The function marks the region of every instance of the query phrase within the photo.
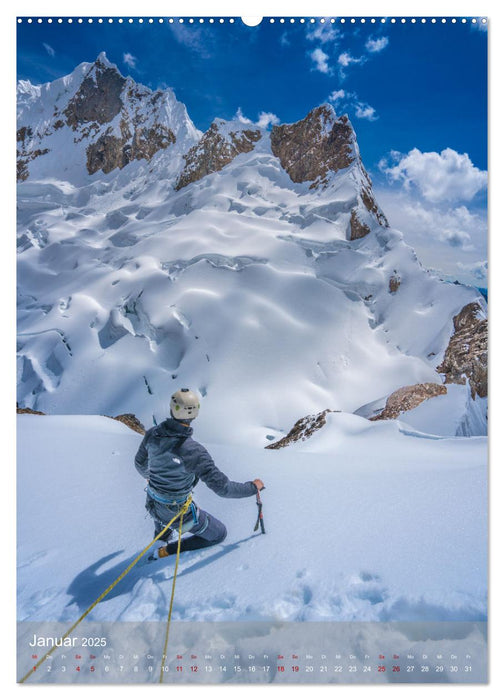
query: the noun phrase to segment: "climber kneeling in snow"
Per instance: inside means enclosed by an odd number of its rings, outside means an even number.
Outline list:
[[[170,520],[178,513],[196,484],[200,479],[219,496],[230,498],[240,498],[254,495],[265,486],[260,479],[241,483],[231,481],[215,465],[208,451],[191,437],[193,430],[189,423],[198,416],[200,405],[197,395],[188,389],[180,389],[171,396],[170,411],[171,417],[147,431],[135,457],[135,467],[142,476],[148,480],[146,509],[155,521],[155,537],[159,534]],[[181,551],[199,549],[219,543],[225,539],[227,532],[225,526],[212,515],[202,510],[193,502],[183,519],[182,533],[189,532],[193,535],[181,541]],[[164,557],[177,552],[177,542],[169,543],[173,531],[169,528],[162,538],[167,544],[158,549],[158,557]]]

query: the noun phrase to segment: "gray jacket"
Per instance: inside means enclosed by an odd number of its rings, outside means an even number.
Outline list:
[[[160,494],[165,494],[171,498],[185,498],[191,491],[199,479],[218,495],[223,497],[234,498],[248,497],[256,494],[257,490],[251,480],[244,483],[230,481],[227,476],[217,468],[207,450],[191,437],[193,429],[169,417],[163,422],[147,431],[141,443],[135,458],[135,466],[140,475],[149,480],[149,485]]]

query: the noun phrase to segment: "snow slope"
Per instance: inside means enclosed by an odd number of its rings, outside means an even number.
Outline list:
[[[252,533],[257,511],[254,499],[221,500],[200,483],[194,492],[197,503],[222,519],[228,528],[228,538],[220,545],[202,552],[182,553],[175,600],[174,620],[276,620],[295,621],[486,620],[486,439],[482,437],[441,438],[415,431],[396,420],[374,424],[358,416],[329,413],[327,427],[308,441],[280,451],[206,444],[220,468],[236,481],[261,477],[267,485],[263,495],[266,536]],[[18,620],[74,621],[151,540],[153,527],[144,510],[144,482],[132,465],[141,437],[119,423],[100,416],[22,416],[18,417]],[[173,560],[136,567],[90,615],[89,620],[112,621],[165,620],[170,595]]]
[[[220,415],[232,428],[221,436],[202,418],[204,439],[265,444],[265,432],[287,431],[298,417],[328,407],[351,411],[406,384],[441,380],[436,371],[452,331],[452,317],[466,304],[480,296],[475,290],[441,283],[422,270],[399,233],[379,227],[360,241],[345,241],[346,218],[337,209],[339,189],[314,197],[305,185],[294,185],[271,153],[254,152],[238,156],[227,168],[174,194],[170,182],[154,179],[144,186],[134,179],[127,186],[72,188],[58,184],[22,183],[19,188],[20,218],[26,245],[19,258],[19,403],[50,413],[134,413],[147,424],[166,415],[167,399],[176,387],[189,385],[208,398],[212,415]],[[388,280],[399,268],[403,282],[394,296],[388,291]],[[341,185],[349,203],[348,182],[342,174]],[[240,408],[229,413],[225,395]],[[324,219],[312,211],[327,207]]]
[[[437,370],[453,330],[453,316],[472,300],[486,306],[477,289],[443,283],[423,269],[399,232],[386,227],[384,216],[374,216],[371,184],[361,162],[355,133],[349,125],[348,147],[355,159],[349,166],[328,173],[326,186],[311,187],[310,181],[294,183],[272,151],[270,133],[258,128],[259,140],[220,170],[175,190],[187,150],[200,136],[171,90],[155,93],[120,76],[122,108],[110,123],[95,126],[119,134],[122,119],[136,117],[168,127],[178,139],[148,160],[135,160],[120,169],[86,175],[87,127],[79,126],[78,139],[68,125],[55,129],[53,112],[64,115],[82,80],[117,70],[102,53],[94,64],[81,64],[71,75],[44,86],[19,85],[19,116],[37,145],[50,151],[29,162],[29,178],[18,187],[18,403],[47,413],[116,414],[133,412],[147,425],[166,416],[169,396],[182,385],[198,390],[208,405],[199,427],[205,441],[263,447],[268,435],[283,436],[300,417],[329,408],[352,412],[408,384],[443,381]],[[218,119],[214,122],[224,141],[249,124]],[[370,233],[350,241],[351,218],[355,211]],[[326,107],[326,131],[338,120],[332,108]],[[316,142],[322,135],[315,130],[311,136]]]

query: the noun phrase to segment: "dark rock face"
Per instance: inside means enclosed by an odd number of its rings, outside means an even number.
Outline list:
[[[24,181],[29,177],[28,163],[38,157],[47,153],[49,149],[38,149],[30,150],[29,144],[33,136],[33,130],[29,127],[22,127],[17,130],[16,136],[18,145],[17,150],[17,181]]]
[[[114,420],[121,422],[134,431],[140,434],[145,434],[145,428],[138,418],[133,414],[127,413],[128,414],[123,414],[113,417]]]
[[[25,143],[27,139],[31,139],[33,135],[33,130],[29,127],[22,127],[17,130],[16,138],[18,143],[21,142],[24,149]]]
[[[388,398],[384,410],[376,416],[369,418],[372,421],[391,419],[397,419],[401,413],[411,410],[419,405],[427,399],[448,393],[446,387],[440,384],[432,383],[421,383],[419,384],[403,387],[392,393]]]
[[[286,436],[277,441],[266,446],[265,449],[280,449],[300,440],[304,441],[310,437],[318,430],[326,424],[326,414],[334,411],[327,409],[317,414],[307,416],[298,420]]]
[[[29,177],[28,163],[36,158],[49,152],[49,149],[36,149],[28,154],[27,157],[21,157],[24,155],[18,151],[17,168],[17,181],[24,181]]]
[[[310,182],[310,189],[325,188],[329,185],[329,176],[356,163],[362,183],[357,196],[357,206],[352,209],[348,225],[347,238],[352,241],[365,237],[370,231],[374,219],[379,225],[388,227],[388,221],[374,198],[371,180],[362,163],[355,141],[355,135],[347,116],[337,117],[330,105],[321,105],[313,110],[303,119],[293,124],[277,125],[271,129],[271,146],[273,154],[278,157],[282,166],[294,183]]]
[[[487,382],[488,368],[488,323],[486,318],[482,318],[480,306],[476,301],[467,305],[453,318],[454,328],[454,333],[451,337],[442,363],[437,368],[438,372],[445,375],[445,383],[465,384],[467,379],[470,385],[472,398],[478,397],[486,397],[488,392]]]
[[[255,144],[261,137],[261,131],[252,129],[246,129],[230,132],[228,141],[219,129],[219,121],[214,121],[202,137],[198,144],[192,147],[184,157],[186,164],[176,184],[175,189],[179,190],[191,183],[199,180],[207,175],[221,170],[238,155],[252,151]]]
[[[279,158],[282,166],[293,181],[298,183],[312,181],[310,188],[327,185],[327,177],[330,171],[336,172],[351,165],[355,158],[352,147],[353,141],[353,130],[346,115],[336,120],[333,111],[325,104],[314,109],[302,120],[293,124],[274,125],[271,132],[271,146],[273,154]]]
[[[175,143],[175,137],[172,131],[164,126],[159,124],[147,129],[140,127],[135,128],[133,138],[129,135],[129,131],[121,129],[124,135],[120,138],[112,133],[111,127],[93,143],[89,145],[86,151],[87,161],[87,169],[90,175],[100,170],[107,174],[117,168],[121,169],[130,162],[136,159],[144,159],[149,160],[161,149],[167,148],[170,144]]]
[[[93,77],[85,77],[80,87],[63,112],[66,117],[66,123],[75,130],[81,125],[91,122],[102,124],[110,122],[120,111],[122,107],[121,93],[126,81],[115,69],[107,67],[97,59],[94,65],[95,69]]]
[[[378,205],[374,197],[372,190],[372,182],[367,172],[363,168],[363,172],[368,185],[363,186],[360,193],[360,197],[365,207],[374,217],[379,224],[385,227],[389,226],[387,218]]]
[[[348,239],[352,241],[365,237],[370,231],[369,226],[361,221],[356,209],[352,209],[350,218],[348,235]]]
[[[117,168],[121,169],[133,160],[144,159],[149,161],[159,151],[176,142],[174,133],[164,125],[157,123],[151,126],[145,126],[146,117],[140,114],[138,107],[144,107],[146,102],[152,109],[161,96],[161,92],[151,93],[132,86],[125,90],[126,81],[115,69],[106,67],[97,60],[95,67],[94,78],[86,77],[81,86],[64,111],[67,118],[67,124],[75,130],[79,127],[83,138],[97,133],[102,125],[109,123],[120,113],[120,137],[110,127],[88,146],[86,152],[88,173],[93,174],[100,170],[107,174]],[[126,101],[136,109],[133,118],[129,115],[125,105]],[[152,110],[146,110],[147,114]]]
[[[401,283],[401,279],[395,270],[394,274],[390,277],[389,282],[389,292],[391,293],[395,293],[397,292],[399,288]]]

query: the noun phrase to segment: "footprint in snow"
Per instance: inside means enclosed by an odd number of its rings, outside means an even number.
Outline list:
[[[372,605],[383,603],[388,596],[387,588],[382,583],[379,575],[368,572],[362,572],[350,579],[350,586],[347,595],[358,599],[367,601]]]

